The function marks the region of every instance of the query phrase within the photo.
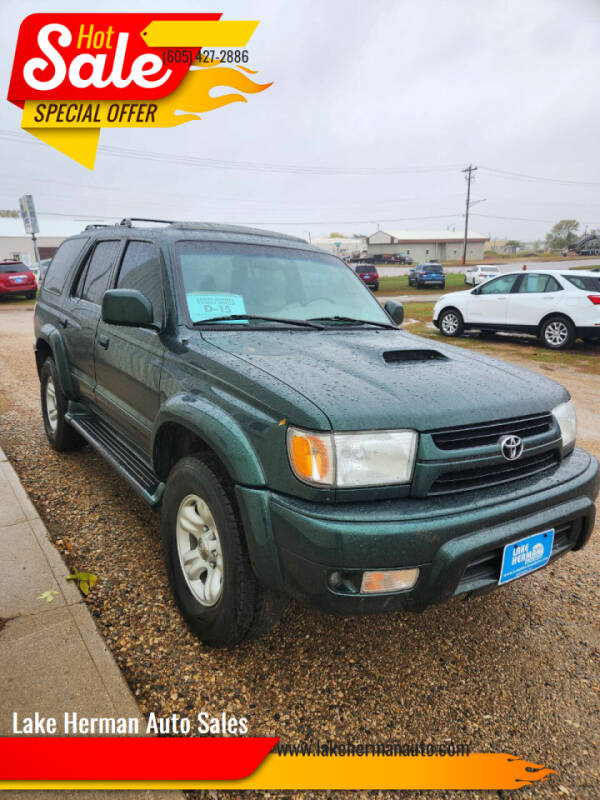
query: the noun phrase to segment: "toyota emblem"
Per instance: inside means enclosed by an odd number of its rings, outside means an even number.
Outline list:
[[[509,461],[513,461],[519,459],[523,452],[524,446],[523,441],[520,436],[512,435],[501,437],[500,442],[500,446],[501,452],[504,458]]]

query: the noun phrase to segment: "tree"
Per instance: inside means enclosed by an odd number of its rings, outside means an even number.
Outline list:
[[[515,254],[519,250],[521,246],[521,242],[517,240],[508,240],[505,245],[505,248],[509,250],[511,254]]]
[[[567,249],[577,238],[576,232],[579,227],[579,221],[572,219],[563,219],[556,223],[551,229],[546,238],[546,245],[551,249]]]
[[[346,238],[344,234],[339,232],[332,232],[329,234],[329,238]]]

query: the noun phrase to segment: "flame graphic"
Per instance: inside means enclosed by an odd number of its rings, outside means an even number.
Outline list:
[[[161,127],[176,126],[192,120],[201,118],[201,113],[213,110],[235,102],[247,102],[246,96],[238,92],[250,93],[259,93],[270,87],[273,83],[261,84],[257,83],[235,68],[218,66],[211,66],[198,69],[192,68],[175,91],[166,97],[158,101],[154,125]],[[234,88],[237,92],[213,97],[209,92],[219,87]],[[244,69],[244,73],[252,71]]]

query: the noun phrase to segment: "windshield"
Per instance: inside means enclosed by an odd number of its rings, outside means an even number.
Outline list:
[[[191,241],[179,241],[175,246],[175,254],[188,313],[192,323],[201,323],[218,317],[251,315],[271,318],[270,322],[259,319],[232,319],[229,324],[260,326],[273,323],[273,318],[285,320],[331,320],[331,324],[347,324],[341,317],[389,325],[391,321],[369,291],[351,269],[338,259],[329,255],[289,248],[257,245]],[[225,320],[216,324],[228,324]]]

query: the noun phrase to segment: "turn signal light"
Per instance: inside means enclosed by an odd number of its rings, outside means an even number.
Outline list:
[[[419,567],[410,569],[389,571],[371,571],[363,573],[361,588],[361,593],[383,593],[400,591],[413,588],[417,581],[419,574]]]
[[[595,305],[600,305],[600,295],[588,295],[588,299]]]
[[[333,484],[333,457],[330,434],[317,434],[297,429],[288,429],[288,451],[292,468],[298,477],[310,483],[329,485]]]

